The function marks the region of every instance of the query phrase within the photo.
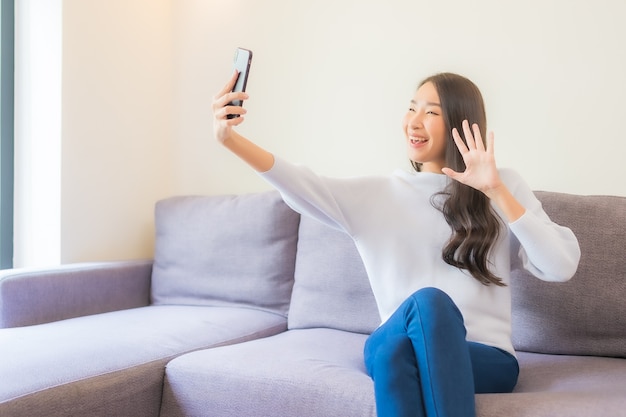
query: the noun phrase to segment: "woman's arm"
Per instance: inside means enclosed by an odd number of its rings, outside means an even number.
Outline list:
[[[261,174],[263,178],[278,190],[287,204],[299,213],[308,215],[317,219],[332,227],[342,230],[349,230],[341,208],[334,195],[334,188],[338,189],[338,194],[342,196],[349,195],[349,190],[343,189],[343,182],[323,179],[308,169],[290,164],[280,159],[276,160],[273,155],[238,133],[233,128],[243,123],[246,110],[240,106],[232,106],[232,100],[245,100],[249,96],[245,93],[239,92],[235,93],[231,92],[237,78],[236,71],[226,85],[214,97],[212,108],[214,121],[214,135],[217,141],[221,143],[228,149]],[[228,118],[229,113],[239,117]]]
[[[243,123],[246,110],[240,106],[234,106],[231,104],[233,100],[244,100],[248,98],[247,94],[243,92],[231,92],[234,85],[237,79],[238,74],[236,70],[230,80],[214,98],[212,107],[213,111],[214,125],[214,134],[216,139],[232,152],[258,172],[265,172],[271,169],[274,164],[274,158],[272,154],[255,144],[238,133],[234,131],[233,127]],[[232,118],[227,118],[230,113],[239,116]]]
[[[581,253],[578,241],[571,229],[553,222],[543,208],[541,203],[519,174],[512,170],[500,170],[503,180],[519,202],[526,208],[525,214],[516,221],[508,224],[509,229],[518,242],[519,246],[512,246],[512,259],[516,258],[521,261],[522,267],[538,278],[547,281],[559,282],[566,281],[572,277],[576,271],[580,260]]]
[[[489,134],[486,148],[483,144],[478,126],[474,125],[472,130],[466,120],[462,125],[467,145],[463,142],[458,130],[453,129],[453,137],[466,165],[466,170],[460,173],[444,167],[443,172],[451,178],[483,192],[498,208],[509,222],[508,226],[520,243],[520,252],[517,254],[521,260],[524,268],[539,278],[548,281],[565,281],[571,278],[576,271],[580,257],[580,249],[576,238],[570,229],[556,224],[551,221],[530,189],[525,185],[520,188],[521,178],[509,178],[505,183],[496,167],[493,146],[494,142],[493,133]]]

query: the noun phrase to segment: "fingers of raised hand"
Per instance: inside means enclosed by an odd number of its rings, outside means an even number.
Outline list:
[[[461,137],[459,132],[457,128],[453,128],[452,133],[453,138],[457,147],[462,155],[469,151],[468,147],[465,144],[462,138]]]
[[[248,94],[243,92],[229,92],[222,95],[215,95],[212,106],[214,111],[223,108],[227,106],[233,106],[233,101],[243,101],[249,98]]]
[[[462,154],[472,150],[485,151],[485,145],[483,141],[479,126],[475,123],[470,126],[469,121],[465,120],[462,123],[462,127],[465,140],[464,142],[460,134],[456,128],[454,128],[452,133],[456,144]],[[491,131],[489,135],[492,135]]]
[[[467,120],[463,120],[462,125],[463,132],[465,137],[465,142],[467,143],[467,147],[470,151],[471,150],[475,149],[476,147],[473,134],[468,121]]]
[[[239,74],[236,69],[229,80],[217,94],[213,98],[212,108],[215,119],[223,120],[224,119],[233,120],[228,118],[228,115],[232,114],[237,115],[241,115],[247,112],[239,105],[234,104],[235,101],[242,102],[250,97],[244,92],[232,92]]]
[[[471,150],[477,149],[478,150],[484,150],[484,144],[483,144],[479,126],[475,123],[470,126],[469,122],[465,119],[462,124],[463,131],[465,136],[465,140],[467,144],[468,149]]]
[[[240,102],[248,98],[248,94],[241,92],[237,92],[233,93],[227,93],[214,99],[212,107],[214,116],[215,119],[220,120],[228,119],[228,115],[242,115],[246,113],[246,110],[240,105],[236,105],[232,102],[236,100]]]
[[[473,134],[473,139],[476,149],[479,150],[484,151],[485,149],[484,143],[482,137],[478,124],[474,123],[472,126]]]
[[[494,141],[495,143],[494,135],[493,131],[492,131],[488,133],[487,142],[487,151],[492,154],[494,154]]]
[[[229,80],[223,87],[214,97],[214,101],[232,91],[234,87],[238,77],[238,72],[236,69]]]
[[[244,116],[247,112],[245,109],[239,106],[226,106],[219,109],[214,113],[214,117],[216,121],[224,121],[231,125],[238,125],[243,118],[238,116]]]

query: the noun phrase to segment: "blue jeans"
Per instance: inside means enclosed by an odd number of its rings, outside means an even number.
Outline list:
[[[511,392],[517,381],[519,370],[516,358],[506,351],[482,344],[466,341],[466,332],[462,315],[450,297],[442,291],[434,288],[425,288],[416,292],[403,303],[394,314],[367,339],[364,350],[366,368],[374,383],[378,417],[416,417],[420,416],[435,417],[475,417],[475,393],[494,393]]]

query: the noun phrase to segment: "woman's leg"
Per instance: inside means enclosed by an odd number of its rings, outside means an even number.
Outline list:
[[[369,337],[365,347],[365,358],[367,370],[374,381],[378,416],[383,417],[393,416],[468,417],[475,415],[474,382],[470,357],[462,315],[447,294],[434,288],[425,288],[410,296],[387,321]]]
[[[451,299],[441,290],[426,288],[415,293],[401,305],[391,318],[372,334],[367,341],[364,352],[367,371],[374,381],[378,417],[401,416],[451,417],[456,416],[470,417],[475,415],[474,393],[511,392],[516,384],[519,371],[517,360],[511,354],[496,348],[464,340],[466,333],[461,313]]]
[[[472,363],[474,377],[475,393],[508,393],[512,392],[517,382],[519,371],[518,361],[514,356],[507,352],[497,348],[473,342],[468,342],[468,346]]]
[[[368,373],[374,381],[376,408],[378,417],[395,417],[406,416],[416,417],[425,416],[422,399],[420,381],[413,346],[406,333],[396,331],[390,326],[380,326],[368,339],[365,346],[365,363]]]

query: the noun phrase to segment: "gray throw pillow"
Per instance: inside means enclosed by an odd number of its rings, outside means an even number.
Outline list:
[[[203,305],[220,306],[239,306],[256,308],[285,315],[289,304],[293,282],[299,216],[284,203],[276,191],[262,193],[239,195],[174,197],[158,202],[155,210],[156,230],[155,257],[153,270],[151,296],[153,304]]]
[[[302,216],[299,232],[298,251],[296,261],[295,281],[288,319],[288,325],[290,329],[323,327],[367,334],[371,333],[380,323],[378,311],[365,269],[352,239],[346,234],[328,227],[313,219]]]
[[[570,228],[578,238],[581,249],[581,259],[578,270],[573,278],[565,283],[550,283],[541,281],[521,270],[513,271],[511,286],[512,296],[513,341],[516,349],[524,351],[557,354],[609,356],[626,357],[626,268],[625,256],[626,238],[626,197],[604,196],[584,196],[550,192],[536,192],[547,214],[557,223]]]

